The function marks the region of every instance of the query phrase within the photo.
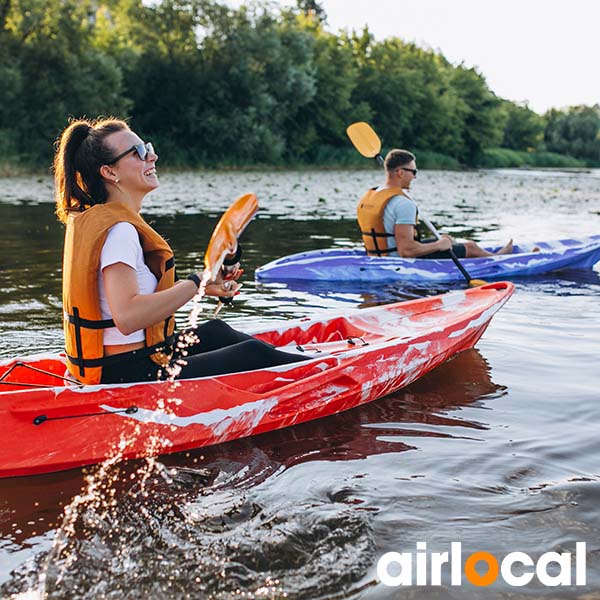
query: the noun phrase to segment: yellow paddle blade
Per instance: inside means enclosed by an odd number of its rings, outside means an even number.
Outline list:
[[[356,122],[347,127],[346,132],[351,141],[360,154],[368,158],[374,158],[381,152],[381,141],[375,132],[367,122]]]
[[[470,279],[468,282],[470,287],[478,287],[488,284],[486,283],[489,283],[484,280],[478,279]]]
[[[216,278],[226,256],[235,253],[237,248],[237,241],[239,237],[258,210],[258,202],[255,194],[245,194],[237,199],[225,212],[221,217],[213,232],[204,257],[204,267],[210,271],[212,280]]]

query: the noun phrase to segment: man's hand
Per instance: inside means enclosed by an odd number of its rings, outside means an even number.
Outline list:
[[[453,240],[452,237],[446,234],[443,234],[438,241],[438,247],[440,251],[447,251],[451,249],[453,244]]]

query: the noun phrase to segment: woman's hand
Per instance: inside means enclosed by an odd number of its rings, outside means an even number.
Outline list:
[[[241,284],[231,280],[217,282],[213,281],[206,284],[205,295],[230,298],[238,294],[241,287]]]
[[[230,298],[236,295],[241,285],[234,281],[243,274],[243,270],[239,268],[239,264],[237,265],[233,265],[234,269],[228,273],[223,278],[223,271],[220,272],[215,280],[209,281],[206,286],[205,293],[206,295],[224,298]]]
[[[245,270],[241,269],[239,261],[235,264],[227,266],[223,265],[221,268],[221,274],[220,272],[221,277],[225,280],[235,280],[239,279]]]

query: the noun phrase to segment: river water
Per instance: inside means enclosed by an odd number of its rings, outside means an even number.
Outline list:
[[[570,271],[516,281],[516,294],[496,316],[476,348],[454,358],[404,390],[348,413],[253,438],[173,456],[48,475],[0,480],[0,596],[23,598],[385,598],[600,598],[600,267],[592,271]],[[219,215],[236,196],[256,192],[262,209],[243,237],[245,275],[243,292],[221,316],[242,329],[265,320],[288,319],[354,306],[364,306],[446,291],[422,286],[380,285],[375,287],[259,285],[252,281],[254,268],[280,256],[304,250],[357,244],[354,214],[357,196],[380,179],[376,171],[237,172],[164,174],[160,189],[146,198],[143,213],[174,247],[178,270],[184,274],[199,266],[208,238]],[[421,208],[446,233],[496,244],[596,234],[600,232],[600,172],[506,171],[456,173],[420,172],[412,191]],[[0,179],[0,358],[61,349],[60,266],[63,231],[53,215],[50,177]],[[463,559],[477,550],[492,553],[499,560],[513,550],[527,553],[536,561],[544,552],[574,552],[578,540],[587,544],[587,585],[547,587],[536,577],[524,587],[511,587],[499,577],[491,587],[452,586],[447,568],[440,586],[385,587],[377,578],[377,560],[387,551],[415,553],[418,541],[434,552],[450,551],[451,542],[462,542]],[[215,306],[209,300],[202,305],[208,315]],[[177,315],[185,323],[189,306]],[[557,575],[557,563],[547,570]]]

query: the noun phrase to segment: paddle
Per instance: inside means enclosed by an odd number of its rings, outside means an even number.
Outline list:
[[[384,167],[384,160],[380,153],[381,149],[381,140],[369,124],[365,122],[357,122],[348,126],[346,132],[354,146],[361,155],[370,158],[374,158],[380,167]],[[452,260],[465,278],[469,285],[474,287],[486,284],[485,280],[475,279],[472,278],[460,262],[454,251],[450,248],[449,253]],[[440,240],[440,236],[435,228],[427,219],[420,215],[420,218],[436,238]]]
[[[216,279],[226,257],[236,253],[238,246],[238,239],[246,227],[258,210],[258,202],[255,194],[245,194],[237,199],[223,214],[214,229],[204,256],[205,273],[210,273],[210,279]],[[229,303],[233,300],[229,297],[218,298],[221,303]],[[220,310],[221,304],[217,308],[216,313]]]

